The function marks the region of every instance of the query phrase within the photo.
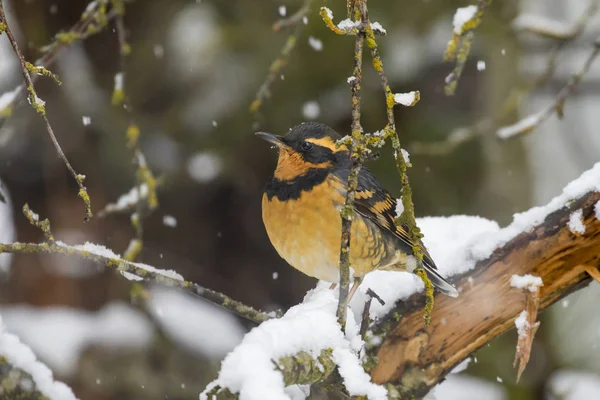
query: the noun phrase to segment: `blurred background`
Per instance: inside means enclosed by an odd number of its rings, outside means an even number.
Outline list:
[[[137,260],[162,268],[173,269],[193,281],[261,309],[285,309],[297,303],[316,282],[289,267],[274,251],[262,226],[260,206],[262,188],[275,166],[276,153],[252,134],[257,129],[282,133],[301,121],[318,120],[347,135],[350,125],[350,91],[345,79],[352,74],[353,39],[328,32],[317,13],[322,4],[333,10],[337,21],[345,16],[345,1],[315,0],[294,50],[258,114],[249,113],[249,106],[291,31],[273,32],[272,24],[302,7],[303,0],[252,1],[232,0],[149,0],[127,2],[124,21],[131,52],[125,63],[125,88],[131,114],[111,105],[115,76],[121,69],[118,38],[112,23],[102,32],[59,52],[50,68],[64,81],[60,87],[46,77],[35,84],[61,145],[77,172],[87,176],[86,183],[95,213],[137,185],[131,150],[126,147],[125,131],[132,115],[141,130],[141,148],[153,173],[161,179],[158,209],[144,219],[144,247]],[[421,90],[421,100],[415,107],[396,109],[397,128],[414,164],[410,173],[417,216],[465,214],[480,215],[506,225],[515,213],[547,202],[567,184],[600,159],[600,62],[593,65],[581,84],[566,103],[564,120],[552,116],[536,130],[514,140],[498,140],[495,131],[551,104],[560,90],[583,65],[600,30],[600,19],[588,0],[526,0],[494,1],[486,12],[455,95],[447,98],[442,87],[454,64],[441,62],[445,46],[452,36],[452,15],[470,2],[453,0],[369,1],[370,18],[387,28],[387,36],[378,39],[385,69],[395,92]],[[40,255],[20,256],[0,258],[0,314],[8,330],[18,335],[81,399],[193,399],[216,374],[220,361],[252,325],[203,301],[157,287],[144,292],[114,272],[74,258]],[[600,291],[593,282],[590,287],[565,299],[542,314],[530,362],[519,385],[515,384],[514,355],[517,334],[512,330],[477,353],[464,372],[435,393],[437,399],[589,399],[589,393],[600,393],[600,320],[596,305]],[[41,120],[22,100],[0,124],[0,175],[5,195],[10,193],[15,235],[21,241],[42,241],[44,236],[21,216],[23,203],[51,221],[55,238],[70,243],[95,242],[123,254],[135,233],[127,213],[111,215],[82,224],[84,213],[75,182],[57,156]],[[4,0],[9,22],[28,60],[35,61],[57,32],[69,30],[80,18],[88,3],[80,0]],[[367,54],[363,89],[363,126],[369,133],[385,126],[384,96]],[[573,29],[577,34],[570,40],[556,40],[521,31],[514,20],[523,13],[551,19],[554,28]],[[0,94],[13,90],[23,80],[5,34],[0,37]],[[368,166],[396,196],[400,187],[390,148],[383,148],[381,158]],[[12,223],[6,209],[0,216],[5,241],[12,237]],[[554,60],[557,67],[537,84]]]

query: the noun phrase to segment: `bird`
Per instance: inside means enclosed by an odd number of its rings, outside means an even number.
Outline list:
[[[348,147],[337,144],[341,136],[329,126],[315,122],[305,122],[291,128],[284,136],[256,131],[256,135],[273,145],[278,151],[278,160],[273,176],[265,185],[262,198],[262,218],[268,236],[274,248],[283,259],[294,268],[309,276],[331,283],[333,289],[340,280],[339,270],[342,221],[340,212],[345,203],[351,161]],[[375,270],[415,272],[417,261],[413,251],[413,244],[406,225],[396,225],[396,200],[364,165],[359,172],[352,218],[349,261],[354,280],[348,296],[348,304],[367,273]],[[423,255],[422,265],[434,287],[439,291],[451,297],[459,296],[457,290],[440,275],[432,258],[420,240],[418,245]]]

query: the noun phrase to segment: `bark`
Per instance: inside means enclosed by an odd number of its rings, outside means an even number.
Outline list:
[[[532,230],[521,234],[494,252],[490,258],[477,263],[474,269],[453,279],[461,294],[457,299],[438,294],[429,327],[425,326],[423,318],[424,295],[418,294],[399,304],[373,328],[374,333],[386,337],[381,345],[368,350],[365,367],[371,374],[373,381],[387,386],[390,399],[405,398],[421,398],[465,358],[501,334],[513,328],[515,319],[527,306],[528,291],[510,286],[511,275],[531,274],[542,278],[543,284],[539,291],[539,310],[541,311],[563,297],[586,286],[590,282],[592,273],[600,278],[597,268],[600,257],[600,222],[595,216],[594,206],[600,199],[600,193],[590,193],[547,216],[543,222]],[[335,368],[329,352],[325,351],[315,360],[306,353],[278,361],[286,385],[302,383],[317,383],[317,389],[334,377]],[[571,213],[582,208],[586,232],[582,235],[571,232],[567,225]],[[338,385],[336,391],[343,396],[343,389]],[[327,368],[314,368],[319,363]]]
[[[412,296],[408,301],[398,305],[380,325],[388,324],[394,316],[403,315],[398,324],[387,332],[381,347],[375,350],[377,357],[375,366],[371,371],[372,379],[377,383],[394,385],[401,395],[423,396],[459,363],[494,338],[514,327],[514,320],[526,306],[526,291],[510,287],[510,279],[513,274],[522,275],[529,274],[540,276],[544,283],[540,291],[540,311],[566,295],[587,285],[591,280],[584,268],[597,267],[600,256],[600,221],[595,217],[594,206],[600,199],[600,193],[588,193],[580,199],[547,216],[544,222],[530,232],[522,233],[504,246],[496,250],[490,258],[479,262],[473,270],[453,280],[461,293],[457,299],[437,295],[430,326],[426,328],[423,322],[423,295]],[[582,208],[586,232],[582,235],[571,232],[567,225],[570,213]]]

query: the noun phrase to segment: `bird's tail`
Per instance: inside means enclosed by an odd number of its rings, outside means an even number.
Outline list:
[[[459,294],[455,287],[449,283],[438,273],[434,264],[430,264],[427,260],[424,260],[423,265],[428,277],[436,289],[448,296],[453,297],[458,297]]]

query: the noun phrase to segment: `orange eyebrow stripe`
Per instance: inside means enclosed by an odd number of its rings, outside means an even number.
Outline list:
[[[315,139],[317,138],[309,138],[305,141],[310,142],[319,146],[321,146],[330,149],[332,152],[347,151],[347,147],[344,145],[342,145],[338,147],[331,137],[325,136],[326,137]]]

